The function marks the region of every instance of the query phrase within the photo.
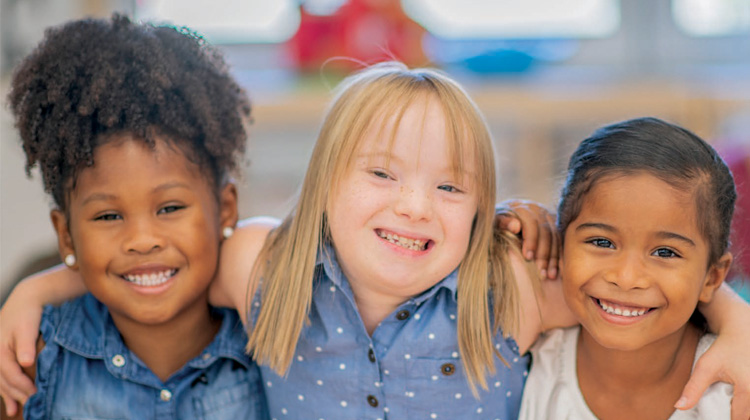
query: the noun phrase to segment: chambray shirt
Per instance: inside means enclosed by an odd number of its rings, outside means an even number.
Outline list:
[[[258,368],[245,354],[246,335],[235,311],[216,309],[214,314],[223,319],[219,332],[199,356],[190,361],[163,383],[142,361],[125,346],[106,307],[89,294],[57,308],[49,306],[45,308],[40,329],[46,345],[38,356],[36,376],[37,393],[28,400],[24,408],[24,419],[264,419],[268,417]]]
[[[456,323],[457,303],[457,271],[453,273],[422,294],[405,302],[377,326],[370,338],[357,310],[351,288],[335,259],[333,248],[329,245],[318,257],[309,324],[303,328],[288,375],[282,378],[266,366],[260,365],[271,417],[277,420],[297,419],[330,420],[361,419],[485,419],[516,420],[519,410],[523,388],[529,365],[529,356],[522,357],[514,340],[498,334],[494,344],[510,367],[496,359],[496,373],[488,379],[488,391],[480,390],[479,399],[475,399],[468,385],[459,354]],[[256,317],[261,303],[256,295],[251,320]]]

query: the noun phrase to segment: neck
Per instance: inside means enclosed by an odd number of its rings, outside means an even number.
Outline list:
[[[205,295],[199,301],[178,313],[169,320],[158,324],[144,324],[111,312],[114,323],[121,334],[125,345],[144,362],[149,369],[163,382],[192,359],[198,356],[213,339],[221,325],[219,320],[213,319]]]
[[[370,293],[358,293],[353,290],[358,311],[368,333],[371,337],[378,325],[396,309],[403,302],[394,300],[383,299]]]
[[[679,397],[690,375],[700,332],[689,323],[675,332],[641,348],[630,351],[614,350],[603,347],[582,327],[578,342],[576,367],[580,387],[584,397],[591,410],[601,419],[638,418],[644,419],[651,418],[661,419],[669,417],[674,410],[673,405]]]

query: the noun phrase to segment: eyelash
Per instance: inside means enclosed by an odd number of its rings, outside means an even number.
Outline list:
[[[181,205],[168,205],[163,207],[162,207],[157,211],[157,215],[160,214],[170,214],[183,209],[187,206]],[[98,216],[94,217],[93,221],[113,221],[122,219],[121,215],[117,213],[106,213]]]
[[[461,190],[454,186],[450,185],[442,185],[437,188],[450,193],[458,193],[462,192]]]
[[[587,240],[586,243],[589,243],[597,247],[602,248],[614,248],[614,244],[610,240],[603,238],[592,238],[594,239]],[[609,246],[603,246],[602,247],[601,242],[607,242]]]
[[[651,255],[661,258],[681,258],[681,256],[675,251],[669,248],[661,247],[652,252]],[[597,247],[604,248],[614,248],[613,244],[610,240],[602,238],[594,238],[587,241],[586,242],[591,244]],[[662,251],[667,251],[670,255],[658,255]],[[608,246],[603,246],[602,242],[606,242]]]
[[[121,215],[114,213],[107,213],[95,217],[93,220],[98,221],[112,221],[121,219]]]
[[[389,176],[386,172],[378,170],[372,170],[371,173],[375,176],[382,179],[391,179],[390,174]]]
[[[662,247],[655,250],[652,254],[658,257],[663,258],[681,258],[681,257],[678,253],[671,249]],[[667,256],[659,255],[657,254],[661,251],[667,251],[671,254]]]
[[[168,205],[168,206],[161,207],[157,213],[158,214],[168,214],[185,208],[185,206],[181,205]]]

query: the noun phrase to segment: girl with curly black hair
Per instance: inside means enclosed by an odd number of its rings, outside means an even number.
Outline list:
[[[43,314],[35,375],[37,392],[24,404],[24,418],[192,418],[262,419],[267,417],[258,368],[244,352],[247,337],[235,311],[214,309],[208,305],[208,287],[216,272],[221,242],[230,236],[237,221],[237,192],[229,177],[244,149],[250,105],[244,92],[230,75],[220,53],[187,28],[132,23],[127,17],[115,15],[109,20],[84,19],[49,29],[40,45],[21,63],[14,76],[9,99],[27,158],[27,171],[38,164],[44,184],[56,204],[51,214],[63,263],[80,274],[89,293],[59,307],[47,307]]]

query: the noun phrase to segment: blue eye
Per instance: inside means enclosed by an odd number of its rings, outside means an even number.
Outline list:
[[[386,179],[390,179],[390,176],[386,173],[382,171],[378,170],[374,170],[370,172],[375,176],[379,178]]]
[[[185,208],[185,206],[179,205],[169,205],[161,208],[157,213],[158,214],[166,214],[175,212]]]
[[[680,256],[674,251],[668,248],[659,248],[652,253],[652,255],[662,258],[679,258]]]
[[[120,215],[116,213],[106,213],[95,217],[93,220],[98,221],[112,221],[121,219]]]
[[[438,186],[438,189],[448,192],[459,192],[461,191],[457,188],[453,186],[449,185],[440,185],[442,186]]]
[[[596,238],[588,241],[587,242],[597,247],[604,248],[608,248],[613,249],[614,245],[610,240],[602,238]]]

